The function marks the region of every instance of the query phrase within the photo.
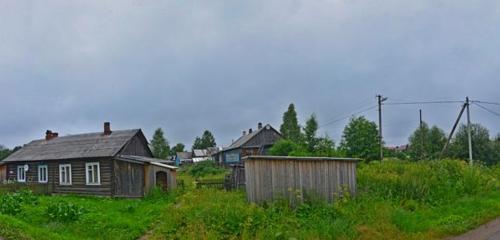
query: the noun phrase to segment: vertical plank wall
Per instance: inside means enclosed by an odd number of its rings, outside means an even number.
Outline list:
[[[357,159],[339,158],[290,157],[262,156],[249,156],[244,159],[245,167],[246,186],[247,198],[249,202],[263,203],[263,202],[281,199],[286,199],[293,204],[298,201],[302,201],[306,198],[318,198],[326,200],[330,202],[345,193],[347,189],[351,195],[356,192],[356,169]]]

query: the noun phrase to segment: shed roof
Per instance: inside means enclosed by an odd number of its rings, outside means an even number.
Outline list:
[[[58,137],[48,140],[43,139],[39,140],[35,140],[29,143],[5,159],[4,162],[27,161],[54,160],[66,159],[85,158],[108,157],[112,157],[119,153],[122,148],[137,134],[142,131],[139,129],[133,129],[129,130],[121,130],[113,131],[110,135],[105,135],[101,132],[71,135]]]
[[[193,150],[194,156],[192,157],[204,157],[209,155],[207,150],[205,149],[195,149]]]
[[[117,159],[125,160],[129,160],[147,163],[149,163],[157,166],[164,167],[171,169],[177,169],[177,167],[169,165],[169,164],[173,164],[173,162],[168,160],[153,158],[143,156],[129,155],[119,155],[118,154]]]

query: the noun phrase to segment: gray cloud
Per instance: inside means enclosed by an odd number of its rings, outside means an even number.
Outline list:
[[[0,143],[12,147],[42,136],[46,128],[66,134],[100,130],[103,121],[111,121],[113,128],[143,128],[149,137],[156,126],[164,128],[170,141],[188,144],[206,128],[213,131],[219,144],[227,145],[245,129],[255,127],[259,120],[279,126],[282,113],[290,102],[296,103],[301,121],[314,112],[318,115],[321,124],[375,103],[375,93],[382,93],[392,100],[417,100],[462,99],[467,95],[475,99],[499,101],[500,44],[500,7],[498,1],[443,1],[427,0],[414,2],[389,0],[377,1],[300,1],[192,1],[58,1],[44,2],[22,1],[0,1],[0,100],[3,105],[0,120]],[[425,120],[449,130],[460,106],[456,105],[386,106],[384,113],[384,130],[387,144],[402,144],[417,125],[419,108],[423,108]],[[500,132],[498,118],[477,108],[472,108],[473,119],[487,126],[493,134]],[[341,121],[321,128],[338,142],[345,121]],[[369,119],[376,120],[375,110],[365,113]]]

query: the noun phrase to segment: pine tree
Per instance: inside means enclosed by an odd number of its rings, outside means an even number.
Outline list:
[[[213,135],[210,131],[206,130],[205,130],[203,134],[201,139],[202,145],[202,149],[205,149],[211,147],[215,147],[216,145],[215,139]]]
[[[306,125],[304,129],[304,139],[306,147],[309,152],[313,152],[318,142],[318,138],[316,137],[316,133],[318,129],[318,123],[314,114],[312,114],[310,118],[307,120]]]
[[[197,136],[193,144],[192,149],[206,149],[210,147],[214,147],[216,146],[216,142],[214,137],[212,133],[210,131],[206,130],[205,130],[201,138]]]
[[[162,129],[160,128],[159,128],[154,132],[153,139],[151,140],[151,144],[154,157],[161,159],[167,159],[169,155],[170,151],[168,140],[164,137],[164,133]]]
[[[301,132],[299,124],[298,125],[297,115],[294,104],[292,103],[288,106],[288,110],[284,113],[283,118],[283,122],[281,126],[280,127],[280,131],[282,135],[285,139],[288,139],[296,143],[300,143],[301,141]]]

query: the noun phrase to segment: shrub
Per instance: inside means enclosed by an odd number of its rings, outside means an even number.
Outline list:
[[[392,199],[401,201],[406,200],[413,200],[424,203],[437,204],[447,200],[467,195],[472,195],[489,191],[495,188],[498,181],[492,170],[482,166],[478,166],[470,167],[466,162],[454,160],[407,162],[396,160],[387,160],[389,161],[375,162],[360,166],[358,173],[358,182],[360,191],[386,199]]]
[[[21,212],[21,202],[20,202],[11,194],[5,194],[7,195],[2,195],[0,198],[0,213],[10,215],[15,215]]]
[[[223,174],[226,170],[223,168],[219,167],[212,161],[203,161],[193,165],[188,171],[188,173],[192,176],[197,178],[199,177],[203,177],[209,175]]]
[[[53,220],[62,222],[71,221],[77,221],[82,215],[86,213],[86,210],[82,207],[75,205],[76,204],[61,201],[61,202],[52,203],[48,205],[47,211],[47,215]]]
[[[25,204],[29,204],[34,205],[38,204],[38,197],[34,196],[31,190],[21,190],[21,191],[13,193],[5,194],[0,196],[0,213],[6,214],[9,215],[15,215],[21,212],[22,210],[22,205]]]

